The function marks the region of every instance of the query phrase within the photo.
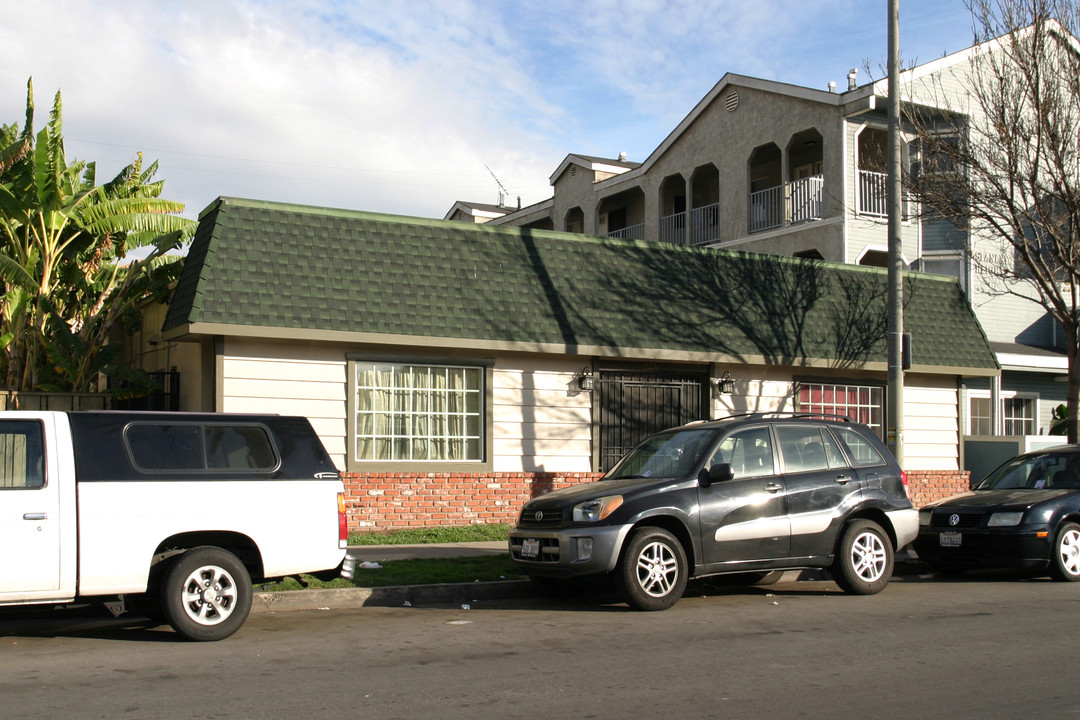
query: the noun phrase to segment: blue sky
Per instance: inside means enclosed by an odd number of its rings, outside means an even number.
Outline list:
[[[4,18],[0,34],[0,123],[22,123],[27,78],[33,76],[39,129],[57,90],[62,92],[68,157],[98,161],[100,181],[116,172],[139,152],[160,162],[167,196],[186,203],[193,218],[219,194],[440,218],[457,199],[496,202],[497,188],[491,172],[526,205],[550,196],[549,176],[569,152],[643,160],[726,72],[825,89],[830,80],[843,89],[849,69],[859,67],[859,83],[884,75],[887,29],[886,0],[265,0],[0,0]],[[901,47],[904,63],[928,61],[971,45],[971,20],[962,0],[900,0]]]

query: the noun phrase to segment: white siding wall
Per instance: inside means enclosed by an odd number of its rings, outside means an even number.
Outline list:
[[[221,394],[223,412],[268,413],[305,416],[309,419],[339,469],[345,469],[346,435],[346,365],[341,348],[301,346],[228,340],[225,345]]]
[[[959,426],[959,395],[956,379],[947,377],[907,376],[905,380],[904,397],[904,469],[909,470],[958,470]]]
[[[493,470],[504,472],[539,471],[560,472],[590,472],[592,463],[591,393],[577,392],[575,378],[588,360],[554,359],[521,357],[497,362],[493,374],[493,413],[494,425]]]
[[[794,384],[789,373],[769,371],[762,368],[743,366],[719,366],[714,370],[713,378],[721,378],[725,370],[730,372],[735,382],[734,393],[712,398],[712,418],[722,418],[734,415],[756,412],[791,412],[795,411]]]

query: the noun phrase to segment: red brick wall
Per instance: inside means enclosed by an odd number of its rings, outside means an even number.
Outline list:
[[[521,507],[527,500],[553,490],[598,479],[601,473],[344,473],[349,531],[393,530],[413,527],[442,526],[515,522]]]
[[[553,490],[599,479],[601,473],[344,473],[349,531],[376,531],[420,527],[499,523],[513,523],[522,505],[529,499]],[[969,474],[965,471],[908,471],[909,495],[915,507],[968,489]]]
[[[966,471],[907,471],[909,496],[913,505],[917,508],[929,503],[969,489],[970,473]]]

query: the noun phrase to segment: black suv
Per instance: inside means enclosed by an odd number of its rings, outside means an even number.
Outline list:
[[[556,591],[578,578],[611,574],[632,608],[661,611],[675,604],[683,592],[689,577],[806,568],[830,568],[837,583],[847,592],[867,595],[881,591],[891,579],[895,550],[909,543],[918,534],[918,515],[907,497],[906,476],[878,437],[866,426],[841,417],[776,413],[743,415],[715,421],[693,423],[653,435],[636,447],[599,481],[558,490],[527,502],[508,541],[513,560],[542,591]]]

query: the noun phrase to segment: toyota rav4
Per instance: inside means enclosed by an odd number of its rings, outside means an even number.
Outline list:
[[[663,610],[680,599],[689,578],[731,573],[760,573],[786,569],[829,568],[838,585],[848,593],[871,594],[881,591],[891,579],[895,551],[913,540],[918,532],[918,516],[907,496],[906,477],[882,441],[866,426],[845,418],[778,413],[743,415],[716,421],[693,423],[653,435],[634,448],[600,480],[551,492],[526,503],[508,541],[513,560],[542,591],[557,590],[580,578],[611,575],[630,606],[642,610]]]

